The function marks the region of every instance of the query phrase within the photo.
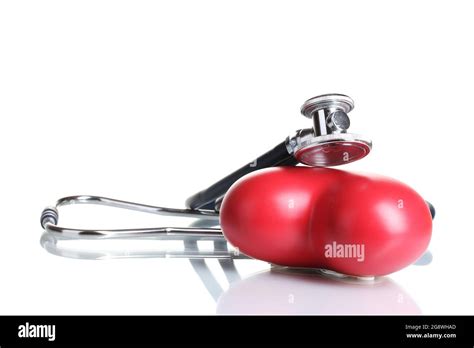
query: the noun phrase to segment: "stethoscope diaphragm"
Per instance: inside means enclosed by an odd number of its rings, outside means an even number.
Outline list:
[[[317,166],[328,167],[341,165],[353,162],[357,160],[361,159],[369,154],[372,145],[370,140],[360,135],[344,133],[338,134],[329,134],[300,140],[300,143],[295,145],[293,149],[294,155],[299,162],[311,166]]]

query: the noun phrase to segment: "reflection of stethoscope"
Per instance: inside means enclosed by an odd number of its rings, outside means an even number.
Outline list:
[[[299,162],[312,166],[334,166],[355,161],[366,156],[371,151],[371,141],[361,136],[347,133],[350,123],[348,113],[355,107],[352,99],[347,96],[339,94],[329,94],[312,98],[305,102],[301,109],[302,114],[313,120],[313,127],[297,131],[295,135],[291,136],[271,150],[221,180],[208,188],[190,197],[186,202],[188,209],[178,209],[152,206],[96,196],[72,196],[59,199],[54,207],[49,207],[44,210],[41,216],[41,224],[45,231],[65,237],[77,237],[120,238],[132,236],[170,235],[194,233],[200,235],[219,235],[221,231],[217,229],[199,228],[190,229],[184,228],[162,228],[99,230],[89,230],[58,227],[58,207],[74,204],[96,204],[156,214],[218,220],[219,216],[218,212],[220,203],[225,193],[234,182],[245,175],[263,168],[286,165],[295,165]]]
[[[420,314],[420,310],[408,293],[389,277],[384,277],[371,280],[360,280],[355,278],[335,275],[319,271],[273,267],[269,270],[264,268],[256,274],[242,277],[236,264],[236,260],[247,259],[244,255],[236,254],[224,241],[214,239],[211,248],[198,245],[200,238],[185,237],[176,239],[182,242],[182,248],[177,247],[154,250],[137,248],[124,250],[107,246],[108,241],[95,251],[75,246],[60,244],[66,240],[57,239],[48,232],[42,235],[41,244],[48,252],[60,256],[79,259],[167,258],[188,258],[192,267],[216,304],[216,313],[221,314],[386,314]],[[228,290],[216,277],[206,260],[217,260],[229,286]],[[430,262],[432,255],[428,252],[415,264],[424,265]],[[80,242],[82,238],[71,242]]]
[[[58,207],[74,204],[94,204],[163,215],[187,217],[219,221],[221,204],[224,196],[231,186],[239,179],[254,171],[265,168],[283,166],[294,166],[299,163],[317,167],[330,167],[352,162],[365,157],[371,150],[371,141],[359,135],[352,134],[347,132],[350,125],[348,114],[354,107],[352,99],[345,95],[337,94],[328,94],[311,98],[304,103],[301,109],[301,113],[312,120],[313,128],[301,129],[271,150],[206,189],[195,194],[186,201],[187,209],[179,209],[153,206],[96,196],[72,196],[59,199],[55,206],[46,208],[41,215],[41,224],[46,232],[61,238],[107,239],[170,236],[168,237],[193,236],[204,238],[223,238],[222,229],[212,227],[171,227],[116,229],[81,229],[62,227],[58,226]],[[434,208],[428,203],[432,216],[434,216]]]

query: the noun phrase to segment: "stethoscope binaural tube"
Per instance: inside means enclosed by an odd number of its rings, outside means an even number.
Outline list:
[[[186,207],[193,209],[200,209],[219,210],[219,202],[233,183],[245,175],[260,169],[278,166],[293,166],[300,163],[312,166],[332,167],[356,161],[366,156],[370,152],[372,145],[371,141],[362,136],[346,132],[351,123],[347,114],[354,108],[354,101],[349,97],[342,94],[325,94],[307,100],[301,108],[302,115],[312,120],[313,127],[299,130],[269,151],[205,189],[186,199]]]
[[[64,227],[58,226],[59,218],[59,208],[63,206],[77,204],[99,205],[160,215],[203,219],[212,220],[219,224],[219,213],[207,210],[196,210],[169,208],[142,204],[98,196],[70,196],[59,199],[54,206],[45,208],[42,212],[40,222],[46,233],[62,238],[69,239],[113,239],[159,237],[193,236],[203,239],[223,239],[222,229],[216,228],[186,227],[163,227],[120,229],[81,229]]]

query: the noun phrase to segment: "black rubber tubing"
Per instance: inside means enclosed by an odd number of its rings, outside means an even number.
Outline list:
[[[276,146],[271,150],[262,155],[255,160],[249,163],[220,180],[209,187],[193,195],[187,199],[185,203],[187,208],[194,209],[203,209],[216,210],[216,200],[223,196],[232,185],[235,182],[242,177],[250,173],[260,169],[277,166],[292,166],[298,163],[296,159],[290,154],[288,152],[285,141]]]

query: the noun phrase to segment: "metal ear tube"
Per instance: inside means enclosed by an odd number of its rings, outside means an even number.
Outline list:
[[[85,204],[100,205],[161,215],[205,219],[219,221],[219,214],[214,211],[201,210],[179,209],[147,205],[114,199],[97,196],[71,196],[59,199],[54,207],[48,207],[44,209],[41,215],[41,225],[47,233],[63,238],[80,239],[110,239],[133,238],[158,237],[166,237],[187,236],[191,234],[195,237],[199,237],[205,239],[223,239],[222,230],[217,228],[171,227],[142,228],[124,229],[80,229],[61,227],[57,225],[59,221],[59,208],[63,206],[75,204]]]

